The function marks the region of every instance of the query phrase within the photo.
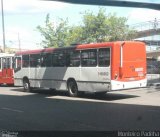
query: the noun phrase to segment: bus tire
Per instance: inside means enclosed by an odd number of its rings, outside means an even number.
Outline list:
[[[23,87],[25,92],[31,92],[31,89],[30,84],[28,79],[24,79],[23,82]]]
[[[78,88],[78,87],[75,80],[69,80],[67,83],[68,88],[68,92],[69,96],[73,97],[77,97],[79,95]]]

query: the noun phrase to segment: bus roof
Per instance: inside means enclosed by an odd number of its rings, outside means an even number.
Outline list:
[[[85,49],[98,48],[113,46],[115,43],[119,43],[119,44],[123,42],[128,43],[128,42],[133,43],[141,43],[143,42],[131,41],[119,41],[115,42],[108,42],[98,43],[82,44],[78,44],[74,46],[65,47],[55,48],[48,48],[42,49],[30,50],[18,52],[16,52],[16,55],[22,55],[33,54],[37,54],[42,53],[40,54],[47,53],[52,53],[54,51],[68,50],[72,49],[81,50]]]

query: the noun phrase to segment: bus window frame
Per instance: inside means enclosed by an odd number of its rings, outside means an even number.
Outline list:
[[[23,55],[22,55],[21,59],[22,63],[22,65],[21,63],[22,68],[29,68],[30,66],[30,55],[29,54],[25,54]],[[25,60],[24,59],[25,56],[28,56],[28,60],[27,61]],[[24,65],[27,64],[26,66]],[[27,62],[27,63],[26,64],[26,62]]]
[[[81,61],[80,64],[81,62],[81,67],[97,67],[98,63],[97,56],[98,55],[97,48],[92,48],[94,49],[87,49],[81,50]],[[96,63],[95,65],[83,65],[82,62],[82,53],[86,51],[92,51],[90,50],[95,50],[96,52],[96,57],[95,55]],[[90,59],[92,58],[87,58]]]
[[[37,54],[29,54],[29,66],[30,68],[38,68],[41,67],[41,54],[40,53],[37,53]],[[35,58],[31,56],[39,56],[39,58]],[[34,60],[32,60],[32,61],[35,61],[31,63],[31,58],[33,58]],[[32,63],[34,63],[32,64]],[[33,64],[35,64],[33,65]]]
[[[71,50],[66,50],[66,62],[66,67],[77,67],[81,66],[81,51],[79,50],[69,49]],[[73,60],[74,61],[77,60],[79,64],[77,65],[72,65]],[[72,58],[75,56],[76,55],[73,54],[77,53],[78,53],[79,58],[75,59],[77,58]],[[67,58],[68,55],[70,56],[68,57]],[[72,51],[72,54],[70,54],[71,53]],[[72,56],[73,55],[74,55],[74,56]],[[68,60],[68,58],[69,58],[69,59]],[[69,63],[69,64],[68,65],[68,63]]]
[[[112,48],[110,47],[106,47],[104,48],[100,48],[99,47],[97,56],[98,60],[97,58],[98,62],[97,60],[98,64],[97,62],[98,67],[110,67],[111,65],[111,52]],[[109,65],[104,66],[106,65],[100,65],[100,60],[99,53],[101,49],[109,49]]]
[[[6,68],[9,69],[7,68],[12,68],[12,62],[11,64],[12,60],[11,57],[6,57]]]
[[[22,56],[15,56],[13,63],[14,61],[14,71],[16,72],[22,68]],[[18,60],[20,57],[20,62],[19,62],[18,62],[17,58]],[[20,63],[20,66],[19,64]]]
[[[66,67],[66,50],[59,50],[59,51],[56,51],[52,53],[52,65],[53,67]],[[60,61],[64,61],[62,65],[60,65],[60,63],[59,63]],[[64,58],[60,59],[61,56],[60,55],[61,52],[63,56],[62,57]],[[56,64],[56,62],[53,61],[58,61],[58,63]],[[56,60],[54,60],[54,57],[56,57]],[[57,55],[57,57],[53,55]],[[59,64],[57,65],[57,64]],[[55,63],[55,64],[54,64]]]

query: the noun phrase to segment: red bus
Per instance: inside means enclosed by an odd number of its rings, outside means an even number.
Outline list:
[[[15,77],[15,86],[23,86],[25,91],[30,91],[32,87],[39,88],[43,87],[46,88],[50,88],[58,90],[68,90],[69,96],[76,96],[80,93],[84,91],[101,93],[105,93],[109,91],[116,90],[134,88],[144,87],[147,85],[146,70],[146,50],[145,44],[141,42],[128,41],[110,42],[91,44],[85,44],[62,48],[49,48],[43,49],[18,52],[15,54],[16,60],[16,65],[14,79]]]
[[[14,85],[14,78],[13,74],[14,74],[13,66],[14,54],[0,53],[0,84]]]

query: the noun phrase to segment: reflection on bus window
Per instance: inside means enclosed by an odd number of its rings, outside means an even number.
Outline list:
[[[40,62],[41,58],[40,60],[40,54],[32,54],[34,55],[30,55],[30,67],[40,67],[41,65],[41,60]]]
[[[104,49],[99,49],[99,60],[98,58],[99,62],[99,66],[101,67],[105,67],[110,66],[110,48],[102,48]]]
[[[22,66],[25,67],[29,67],[29,55],[23,55],[22,58]]]
[[[52,65],[52,54],[48,53],[44,53],[46,54],[42,54],[41,57],[41,66],[44,67],[51,67]]]
[[[66,66],[75,67],[80,66],[80,51],[68,51],[66,55]]]
[[[5,58],[3,58],[2,61],[2,68],[10,68],[11,66],[11,59],[7,57]]]
[[[81,62],[82,64],[81,65],[85,67],[92,66],[97,66],[97,50],[95,49],[91,50],[85,50],[81,52]]]
[[[2,69],[5,68],[6,68],[6,58],[2,58]]]
[[[6,68],[10,68],[11,66],[11,58],[6,58]]]
[[[57,52],[53,53],[52,60],[53,66],[56,67],[61,67],[65,66],[65,55],[63,51],[61,52]]]

